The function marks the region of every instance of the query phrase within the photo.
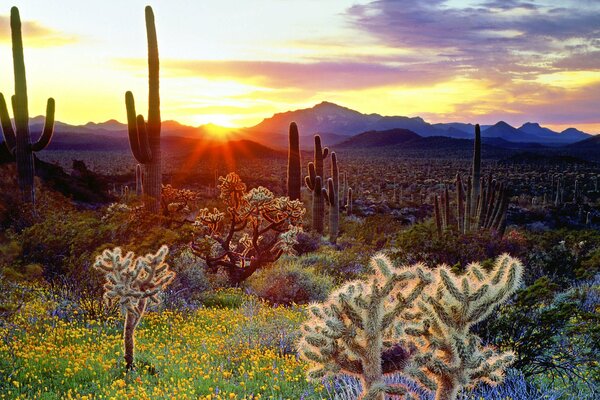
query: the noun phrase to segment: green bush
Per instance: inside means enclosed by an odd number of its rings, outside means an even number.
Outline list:
[[[284,257],[271,267],[257,272],[248,280],[247,285],[250,292],[274,304],[304,304],[313,301],[322,301],[328,296],[329,292],[333,286],[333,280],[328,276],[317,272],[316,268],[303,265],[298,259],[291,257]]]

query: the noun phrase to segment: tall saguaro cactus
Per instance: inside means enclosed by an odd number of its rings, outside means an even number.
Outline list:
[[[319,135],[314,135],[314,162],[317,176],[321,176],[321,179],[324,180],[324,160],[329,153],[328,147],[322,148],[321,139]]]
[[[54,125],[55,102],[53,98],[48,98],[45,124],[40,138],[36,142],[31,143],[29,124],[28,101],[23,47],[21,31],[21,24],[19,12],[16,7],[12,7],[10,23],[11,27],[14,72],[15,94],[11,99],[14,115],[15,125],[14,129],[9,116],[8,109],[3,95],[0,92],[0,118],[5,144],[11,154],[15,157],[17,165],[18,182],[24,202],[35,202],[34,181],[35,170],[33,152],[38,152],[47,147],[52,137]]]
[[[503,183],[499,183],[490,176],[486,179],[481,177],[481,141],[479,125],[476,125],[476,132],[473,157],[472,174],[466,178],[466,191],[460,174],[456,174],[456,211],[457,217],[456,226],[459,232],[466,233],[477,230],[486,229],[492,230],[502,237],[506,226],[506,219],[510,196],[509,188]],[[450,199],[447,188],[441,198],[441,204],[434,205],[435,220],[439,234],[448,229],[450,225],[449,221]]]
[[[339,230],[339,216],[340,212],[339,189],[339,171],[337,163],[337,157],[335,152],[331,152],[331,175],[332,177],[327,180],[327,187],[322,189],[324,198],[329,206],[329,231],[330,235],[329,239],[331,243],[336,243]]]
[[[287,194],[290,200],[300,200],[301,188],[301,163],[299,143],[299,135],[297,126],[295,122],[291,122],[289,129],[289,146],[288,159],[287,182]]]
[[[309,175],[305,177],[305,182],[307,187],[312,193],[312,229],[316,231],[317,233],[322,234],[324,229],[324,199],[322,191],[322,177],[317,175],[314,163],[310,162],[308,165]]]
[[[145,206],[148,211],[155,213],[160,212],[160,201],[162,181],[161,162],[161,128],[159,82],[159,58],[156,32],[152,8],[148,5],[145,9],[145,13],[148,47],[149,87],[149,106],[147,123],[141,114],[136,116],[135,104],[132,92],[127,91],[125,95],[130,146],[133,154],[137,161],[144,166],[144,184]]]

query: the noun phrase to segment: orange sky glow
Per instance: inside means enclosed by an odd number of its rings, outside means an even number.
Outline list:
[[[161,96],[163,120],[173,119],[189,125],[212,123],[229,127],[253,126],[274,113],[308,107],[325,100],[367,113],[424,117],[429,122],[468,122],[490,124],[502,120],[516,126],[531,120],[558,131],[572,126],[590,133],[600,133],[600,3],[586,1],[548,0],[533,3],[524,1],[425,0],[417,2],[343,0],[165,1],[149,1],[155,12],[161,62]],[[47,96],[56,98],[56,119],[74,125],[115,119],[125,121],[124,92],[132,89],[140,110],[146,109],[147,91],[146,44],[144,21],[145,0],[89,2],[66,0],[58,3],[41,0],[14,1],[22,17],[31,116],[43,113]],[[6,95],[13,92],[9,20],[10,4],[0,7],[0,91]]]

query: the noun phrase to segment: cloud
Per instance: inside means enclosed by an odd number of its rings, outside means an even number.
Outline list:
[[[370,34],[391,46],[435,51],[457,67],[462,66],[463,73],[471,75],[485,69],[502,75],[506,79],[537,71],[539,67],[561,69],[557,60],[571,57],[578,52],[592,52],[600,49],[600,4],[592,2],[560,2],[565,6],[558,8],[554,2],[537,3],[514,0],[504,1],[490,1],[461,7],[449,6],[443,0],[424,0],[412,2],[389,0],[378,0],[364,5],[354,5],[347,10],[346,16],[354,27]]]
[[[208,60],[165,60],[160,63],[168,77],[196,77],[210,79],[234,80],[258,86],[277,89],[298,88],[305,90],[352,90],[377,87],[394,86],[425,86],[440,82],[452,76],[452,68],[445,66],[445,62],[393,63],[377,63],[365,61],[333,61],[299,62],[252,61],[226,60],[222,61]],[[127,66],[139,66],[146,61],[128,59],[118,61]]]
[[[73,43],[79,41],[76,36],[63,33],[42,25],[35,21],[22,21],[22,30],[24,45],[34,47],[46,47],[59,46]],[[11,43],[10,17],[5,15],[0,15],[0,43]]]

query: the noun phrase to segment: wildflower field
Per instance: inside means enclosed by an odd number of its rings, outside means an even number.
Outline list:
[[[47,313],[54,305],[39,299],[27,304],[11,325],[2,327],[0,333],[3,341],[0,347],[0,399],[121,399],[125,398],[146,399],[279,399],[328,398],[322,385],[309,384],[305,378],[305,367],[292,350],[291,340],[304,315],[300,309],[267,306],[251,299],[238,309],[218,308],[202,308],[189,313],[166,311],[149,313],[137,329],[137,369],[127,375],[123,364],[121,320],[112,318],[102,321],[65,320]]]

